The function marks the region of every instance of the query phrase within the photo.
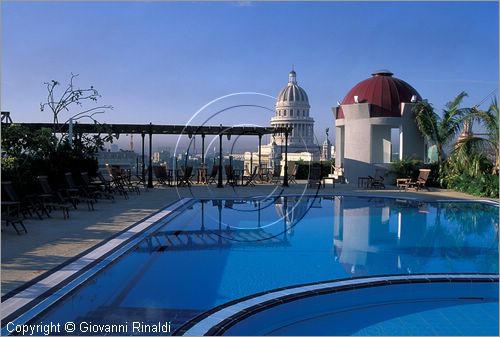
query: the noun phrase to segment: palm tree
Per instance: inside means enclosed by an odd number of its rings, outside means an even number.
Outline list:
[[[492,174],[498,174],[499,170],[499,110],[496,98],[495,98],[487,110],[480,110],[475,107],[473,107],[465,118],[469,123],[478,122],[485,128],[486,133],[486,137],[472,134],[465,138],[460,140],[457,144],[455,151],[458,157],[463,159],[476,157],[477,158],[486,157],[487,151],[492,151],[494,155],[494,163],[492,171]]]
[[[460,108],[461,101],[468,95],[464,92],[461,92],[455,99],[447,103],[446,107],[443,111],[443,118],[434,112],[432,105],[425,100],[417,103],[413,110],[415,114],[415,120],[418,128],[429,144],[430,143],[435,144],[437,149],[438,163],[440,168],[444,160],[444,149],[447,144],[451,142],[462,128],[463,127],[464,117],[467,116],[470,109]]]

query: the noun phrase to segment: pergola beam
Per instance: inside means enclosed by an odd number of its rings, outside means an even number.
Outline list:
[[[194,126],[172,125],[138,124],[94,124],[74,123],[73,128],[73,133],[95,133],[104,127],[108,128],[113,133],[126,134],[141,134],[143,133],[179,135],[260,135],[285,132],[286,127],[265,127],[243,126]],[[54,126],[52,123],[15,123],[17,124],[32,129],[48,128],[53,130]],[[59,133],[67,133],[69,129],[69,125],[65,124],[58,127]]]

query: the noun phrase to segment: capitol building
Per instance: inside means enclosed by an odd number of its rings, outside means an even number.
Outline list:
[[[288,162],[299,161],[315,161],[320,159],[321,147],[315,142],[314,131],[314,120],[310,115],[310,106],[308,96],[305,90],[298,85],[296,72],[293,70],[289,72],[287,85],[281,90],[277,96],[275,107],[275,114],[271,119],[270,126],[277,127],[292,127],[292,132],[288,136]],[[263,166],[269,167],[284,166],[285,137],[284,134],[276,134],[271,139],[269,144],[261,145],[261,158]],[[245,167],[250,170],[250,166],[258,166],[258,152],[245,152]]]

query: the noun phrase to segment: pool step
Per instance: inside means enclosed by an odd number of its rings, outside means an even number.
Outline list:
[[[242,245],[286,246],[290,244],[282,235],[275,235],[267,232],[259,227],[255,229],[219,230],[162,231],[154,234],[141,241],[137,246],[136,251],[143,251],[147,252],[171,250],[190,250],[225,248],[237,244]]]

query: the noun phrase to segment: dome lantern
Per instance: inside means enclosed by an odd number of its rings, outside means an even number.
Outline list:
[[[289,72],[289,79],[288,83],[291,84],[297,84],[296,77],[296,72],[293,70]]]

